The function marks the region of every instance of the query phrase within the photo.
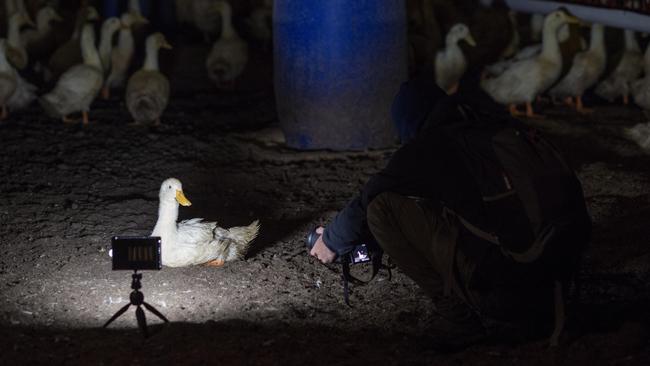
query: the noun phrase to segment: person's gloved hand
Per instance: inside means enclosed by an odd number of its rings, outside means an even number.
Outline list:
[[[319,259],[323,263],[329,263],[333,262],[336,257],[336,253],[330,250],[325,244],[323,240],[323,236],[324,228],[319,226],[316,230],[319,236],[311,250],[309,254]]]

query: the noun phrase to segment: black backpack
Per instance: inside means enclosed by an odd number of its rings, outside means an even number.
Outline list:
[[[469,108],[459,104],[460,113],[468,118],[462,121],[441,127],[449,142],[450,149],[464,164],[482,198],[481,208],[456,206],[453,202],[443,203],[445,209],[454,214],[466,229],[476,236],[498,246],[503,254],[518,263],[530,263],[546,269],[546,277],[555,282],[555,306],[556,324],[551,343],[556,344],[564,323],[564,294],[567,282],[573,277],[589,240],[591,221],[587,212],[580,183],[575,174],[555,147],[536,130],[517,120],[504,116],[497,119],[492,116],[478,115]]]
[[[577,177],[556,148],[535,129],[511,118],[489,119],[479,116],[441,127],[454,155],[460,158],[482,199],[480,207],[462,207],[450,202],[447,208],[455,213],[468,230],[480,237],[501,247],[503,253],[518,262],[529,263],[542,259],[546,250],[545,243],[566,227],[588,219],[581,187]],[[582,252],[585,242],[576,242],[574,248],[562,248],[571,252]],[[472,112],[466,112],[470,117]]]

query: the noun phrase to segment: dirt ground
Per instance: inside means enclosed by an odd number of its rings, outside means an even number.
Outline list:
[[[623,129],[645,120],[640,110],[630,107],[599,105],[591,116],[578,116],[563,107],[544,105],[545,120],[528,122],[539,127],[570,157],[582,181],[595,225],[593,241],[580,277],[584,288],[576,300],[571,325],[560,346],[549,350],[546,338],[522,338],[515,334],[501,334],[457,353],[441,352],[435,345],[437,317],[432,313],[432,303],[409,278],[396,269],[390,281],[384,271],[370,285],[352,288],[351,308],[344,305],[339,267],[321,265],[305,253],[304,238],[311,226],[327,223],[374,171],[382,168],[393,150],[358,152],[294,152],[277,143],[277,121],[270,84],[261,83],[232,92],[216,92],[202,76],[182,68],[173,75],[174,96],[159,128],[129,126],[130,118],[120,97],[93,104],[91,126],[70,126],[45,117],[38,105],[16,114],[0,126],[0,364],[94,365],[153,364],[287,365],[292,364],[333,365],[362,364],[427,365],[547,364],[650,365],[649,323],[650,317],[650,228],[650,157],[621,134]],[[106,330],[100,327],[129,300],[131,273],[111,270],[111,260],[107,253],[112,235],[149,235],[156,221],[159,184],[168,177],[180,178],[192,206],[180,210],[180,218],[205,217],[227,227],[261,220],[261,232],[246,259],[219,268],[197,267],[143,271],[142,288],[146,300],[172,322],[166,326],[150,312],[146,313],[152,336],[145,338],[140,335],[132,307]],[[249,73],[270,73],[268,64],[252,65]],[[369,274],[369,267],[354,267],[360,276]],[[206,50],[175,51],[200,53]]]

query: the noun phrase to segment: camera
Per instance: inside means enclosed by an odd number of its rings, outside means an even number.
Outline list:
[[[112,248],[109,254],[112,256],[112,270],[159,270],[162,268],[161,255],[161,237],[139,236],[114,236],[112,239]]]
[[[366,244],[360,244],[355,246],[353,250],[345,255],[337,257],[336,261],[339,262],[345,261],[350,264],[354,264],[370,262],[372,260],[370,252]],[[311,250],[320,236],[321,235],[316,232],[316,228],[311,230],[306,239],[306,244],[309,252]]]

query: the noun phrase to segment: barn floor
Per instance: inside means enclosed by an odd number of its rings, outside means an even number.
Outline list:
[[[66,125],[45,117],[38,106],[16,114],[0,126],[0,351],[3,364],[63,364],[68,365],[111,364],[331,365],[368,363],[405,365],[434,364],[565,364],[650,365],[649,323],[650,319],[650,228],[650,157],[623,136],[623,129],[645,120],[639,109],[600,105],[592,116],[581,117],[559,106],[542,105],[546,120],[528,122],[539,127],[571,158],[580,176],[595,223],[594,238],[581,275],[583,287],[570,329],[559,348],[549,349],[545,339],[503,334],[456,353],[440,352],[434,339],[441,336],[430,300],[398,269],[389,280],[384,272],[369,285],[352,288],[352,309],[344,305],[339,267],[325,267],[306,254],[303,237],[312,226],[328,222],[372,173],[383,167],[392,150],[348,153],[291,151],[278,144],[274,102],[268,85],[238,92],[216,93],[208,86],[180,75],[189,87],[178,88],[159,128],[129,126],[129,115],[120,99],[95,102],[91,117],[96,121],[87,127]],[[129,271],[112,271],[107,251],[112,235],[149,235],[157,219],[158,189],[164,178],[179,177],[193,206],[181,209],[180,218],[204,217],[226,226],[243,225],[260,218],[262,229],[246,259],[220,268],[194,267],[142,272],[144,298],[172,321],[164,326],[152,313],[146,312],[152,335],[145,339],[140,335],[132,307],[106,330],[100,326],[128,301],[131,280]],[[369,273],[368,267],[357,267],[360,277]]]

